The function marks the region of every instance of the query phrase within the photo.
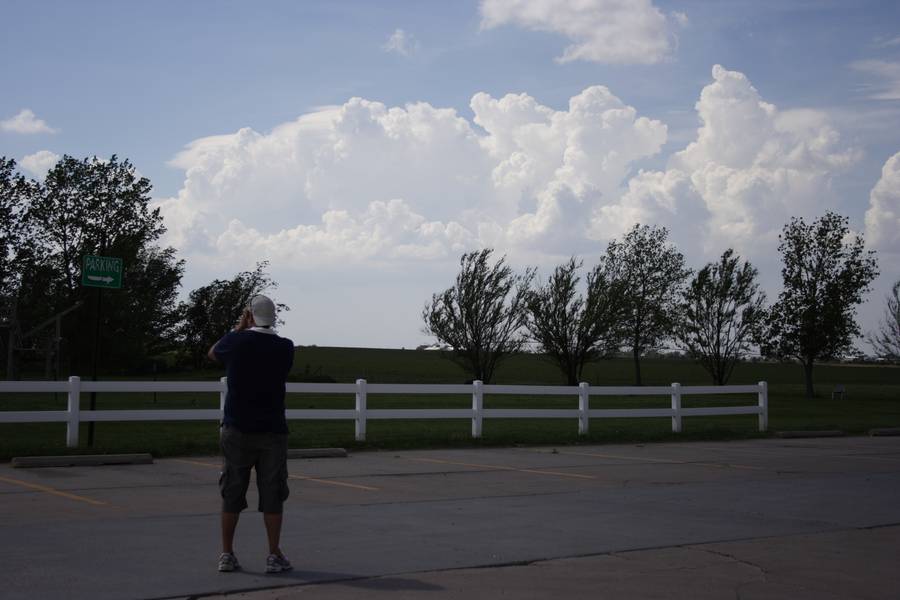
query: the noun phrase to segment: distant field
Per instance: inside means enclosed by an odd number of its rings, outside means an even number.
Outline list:
[[[557,444],[750,437],[758,436],[755,416],[727,417],[685,417],[683,434],[671,434],[669,419],[592,419],[589,436],[578,437],[576,420],[485,420],[482,441],[471,440],[469,421],[369,421],[366,443],[355,443],[352,421],[291,421],[291,447],[327,446],[385,448],[515,444]],[[873,427],[900,426],[900,368],[894,366],[822,365],[816,368],[817,399],[804,399],[800,366],[769,363],[739,364],[730,383],[744,384],[768,381],[770,392],[770,430],[797,429],[842,429],[850,433],[862,433]],[[97,423],[94,449],[86,449],[87,425],[82,425],[81,449],[65,449],[65,424],[0,424],[0,460],[19,455],[76,452],[150,452],[158,456],[217,452],[217,427],[215,423],[142,423]],[[460,367],[433,351],[306,347],[297,350],[291,380],[330,379],[346,383],[362,377],[373,383],[463,383],[470,379]],[[218,394],[145,394],[98,394],[98,408],[218,408]],[[544,384],[557,385],[564,383],[558,370],[541,356],[520,354],[499,368],[494,383]],[[711,383],[704,370],[690,361],[650,359],[641,362],[645,385],[703,385]],[[471,405],[469,396],[369,396],[369,408],[464,408]],[[633,385],[632,360],[616,359],[587,366],[584,378],[593,385]],[[0,410],[65,410],[65,398],[62,394],[4,394],[0,396]],[[576,408],[576,401],[571,398],[486,396],[485,408]],[[289,395],[289,408],[353,408],[353,396]],[[592,398],[592,408],[668,407],[668,396],[636,398]],[[685,397],[684,406],[754,404],[754,396],[720,398]],[[216,369],[202,372],[167,375],[159,379],[217,379],[222,373]],[[845,385],[845,401],[830,400],[835,384]],[[88,394],[82,395],[82,407],[87,409]]]

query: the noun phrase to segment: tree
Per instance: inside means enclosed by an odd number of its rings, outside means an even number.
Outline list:
[[[630,348],[634,361],[636,386],[642,384],[640,358],[646,351],[654,348],[671,335],[678,320],[679,302],[686,278],[691,272],[685,268],[683,255],[671,244],[667,243],[668,232],[666,228],[636,224],[626,235],[622,242],[612,240],[600,262],[600,267],[609,273],[620,273],[627,284],[622,300],[624,338],[626,346]]]
[[[502,256],[495,264],[490,264],[492,248],[462,254],[455,285],[439,294],[434,294],[422,313],[426,333],[435,336],[440,343],[448,345],[453,349],[449,357],[472,374],[473,378],[488,383],[493,376],[496,366],[510,355],[521,350],[527,339],[519,333],[527,320],[526,301],[530,284],[535,272],[530,268],[523,274],[515,275]]]
[[[869,336],[869,341],[875,352],[879,355],[896,359],[900,357],[900,279],[892,287],[892,294],[886,298],[886,306],[883,321],[876,332]]]
[[[22,271],[22,263],[31,257],[33,248],[32,236],[28,235],[27,225],[24,219],[25,211],[32,192],[32,187],[21,174],[17,174],[15,160],[0,156],[0,326],[7,328],[6,347],[6,375],[8,379],[13,379],[15,375],[14,351],[20,331],[18,314],[19,304],[18,298]]]
[[[850,348],[853,338],[860,333],[855,317],[855,310],[878,273],[874,251],[864,251],[864,241],[861,235],[851,235],[847,217],[830,212],[809,225],[801,218],[794,218],[783,228],[778,248],[783,260],[783,289],[769,313],[760,342],[763,353],[782,359],[796,359],[804,368],[806,396],[814,397],[813,368],[815,362],[836,357]]]
[[[248,306],[252,297],[269,289],[277,288],[277,283],[267,274],[268,261],[258,262],[253,271],[244,271],[227,280],[217,279],[208,284],[190,292],[188,300],[179,305],[180,321],[177,328],[177,339],[188,359],[195,368],[201,367],[204,363],[209,347],[231,329],[244,308]],[[280,303],[276,303],[280,311],[289,311],[289,307]]]
[[[100,319],[99,335],[103,366],[128,368],[143,364],[167,333],[164,328],[183,272],[183,262],[176,259],[174,250],[159,248],[156,242],[165,231],[159,209],[150,209],[150,182],[137,174],[133,164],[114,155],[109,159],[63,157],[47,174],[43,182],[31,181],[30,200],[24,218],[35,249],[27,266],[27,275],[18,290],[19,319],[31,326],[76,305],[80,306],[77,313],[64,319],[62,335],[68,342],[72,371],[83,371],[89,369],[96,319]],[[88,254],[121,257],[125,269],[122,289],[103,293],[101,306],[98,289],[89,290],[81,285],[82,258]]]
[[[609,356],[621,346],[621,299],[626,282],[598,266],[588,274],[586,296],[577,293],[580,278],[577,273],[583,263],[573,257],[564,264],[557,266],[546,284],[530,292],[527,297],[528,320],[527,326],[532,338],[565,375],[568,385],[577,385],[581,379],[583,368],[590,361]]]
[[[715,384],[720,385],[726,384],[737,362],[749,349],[765,314],[765,295],[760,290],[756,280],[758,271],[748,262],[740,264],[740,258],[729,248],[716,263],[708,263],[694,276],[683,296],[681,311],[682,318],[677,328],[677,338],[684,350],[710,374]]]

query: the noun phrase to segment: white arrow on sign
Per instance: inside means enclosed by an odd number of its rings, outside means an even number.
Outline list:
[[[88,275],[87,278],[88,279],[92,281],[98,281],[103,282],[108,284],[112,282],[113,282],[113,278],[109,276],[103,277]]]

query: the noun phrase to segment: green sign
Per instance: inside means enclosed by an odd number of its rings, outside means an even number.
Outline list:
[[[82,285],[88,287],[95,287],[117,289],[122,287],[123,260],[119,258],[106,257],[86,255],[83,260]]]

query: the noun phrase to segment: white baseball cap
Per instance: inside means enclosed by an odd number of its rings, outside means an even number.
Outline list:
[[[264,327],[274,325],[276,317],[276,308],[274,302],[266,296],[262,295],[257,295],[252,298],[250,304],[250,310],[256,325]]]

